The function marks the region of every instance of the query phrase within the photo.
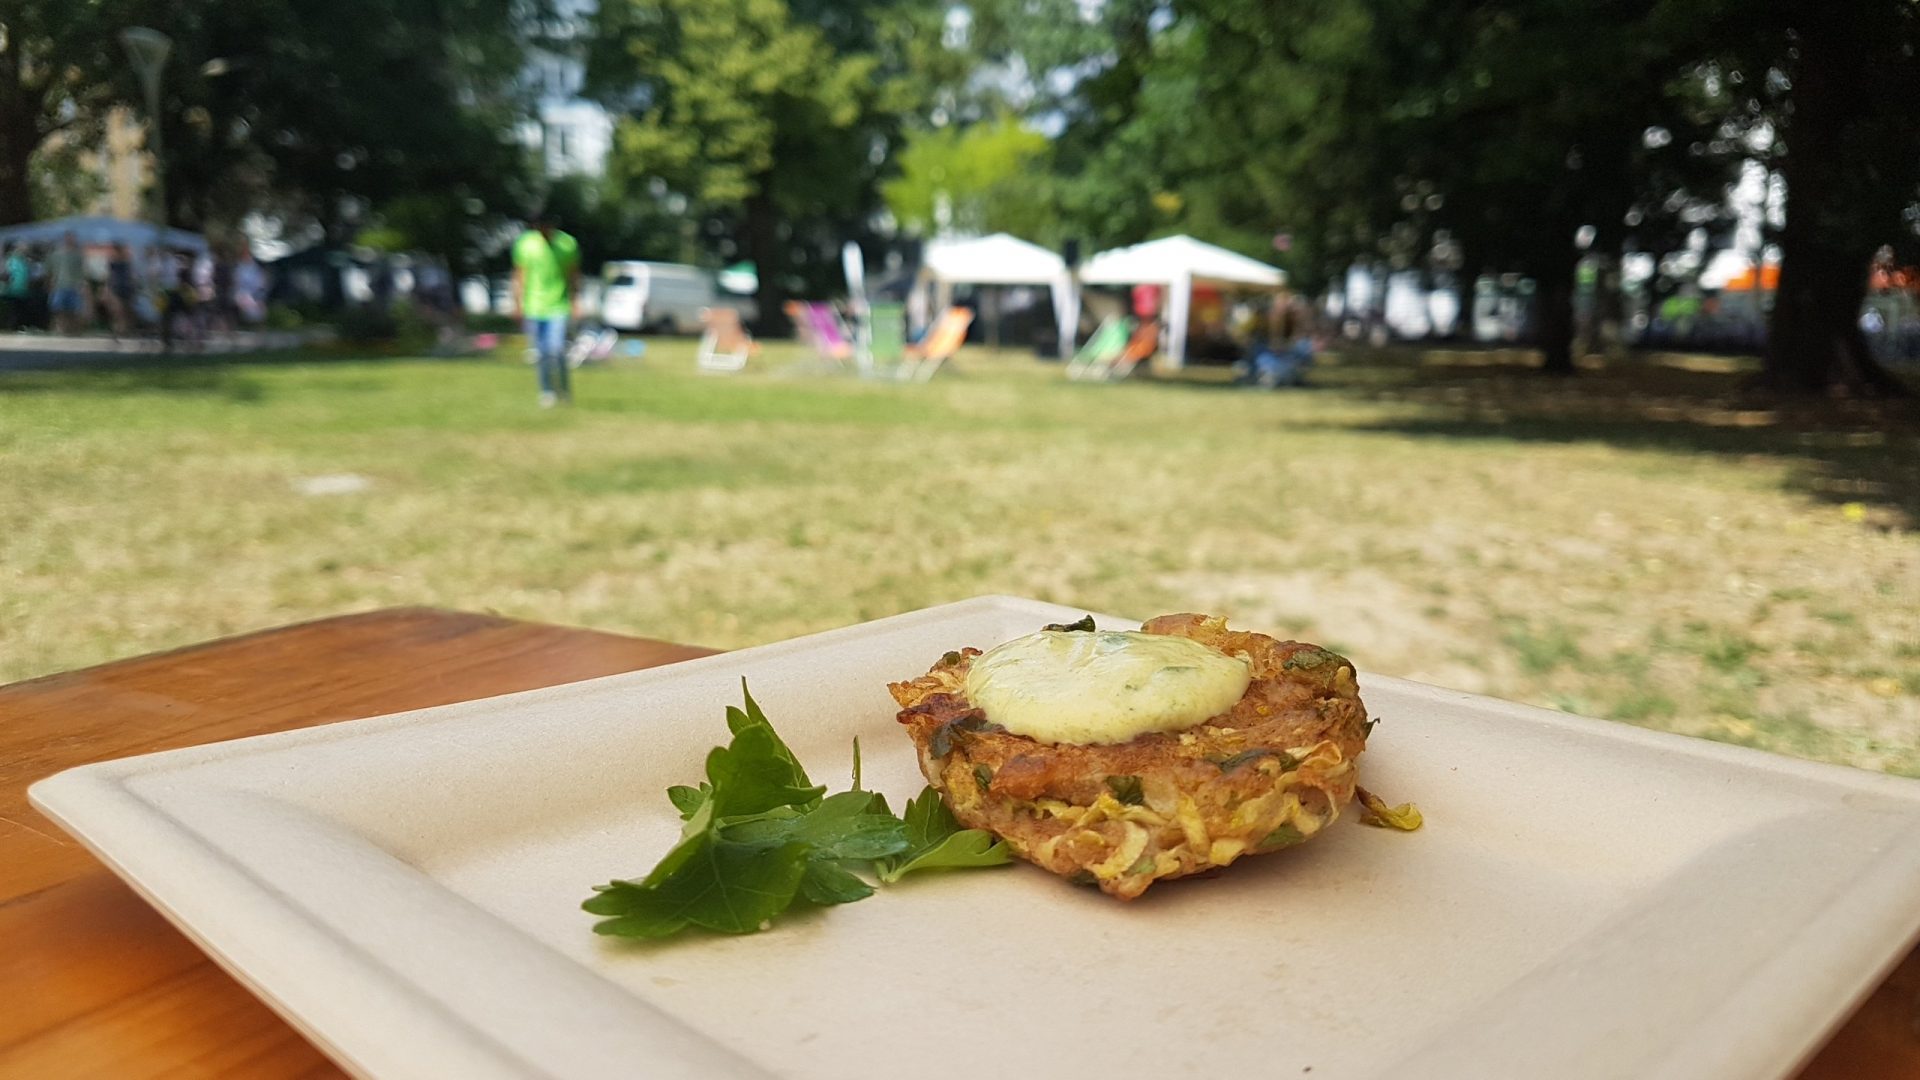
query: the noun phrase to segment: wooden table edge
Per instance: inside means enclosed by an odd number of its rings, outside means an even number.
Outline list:
[[[645,670],[721,651],[618,633],[424,605],[406,605],[334,615],[235,634],[0,686],[0,713],[8,703],[35,694],[58,691],[117,673],[193,658],[233,652],[280,637],[332,627],[424,620],[448,627],[547,634],[575,641],[600,641],[659,651],[660,659],[619,668],[623,671]],[[1795,1080],[1889,1080],[1920,1076],[1920,947],[1889,965],[1883,979],[1861,999],[1792,1074]],[[281,1017],[266,1012],[282,1028],[280,1043],[290,1038],[314,1054],[320,1053]],[[113,889],[132,891],[103,865],[95,862],[93,874],[109,879]],[[16,1048],[0,1036],[0,1073],[5,1073],[9,1053]],[[599,676],[590,674],[522,687],[531,690]],[[0,910],[33,897],[0,895]],[[312,1072],[312,1062],[295,1053],[301,1075]],[[24,787],[50,774],[28,776],[18,792],[24,802]],[[200,952],[200,965],[218,970],[211,958]],[[292,725],[265,728],[255,734],[290,729]],[[359,717],[339,716],[324,722],[341,722]],[[158,922],[160,929],[177,934],[168,923]],[[491,693],[452,700],[475,700]]]

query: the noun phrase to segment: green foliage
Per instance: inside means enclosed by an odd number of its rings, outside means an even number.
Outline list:
[[[34,179],[34,156],[57,134],[72,145],[89,145],[99,137],[105,112],[118,95],[111,73],[128,67],[115,36],[137,8],[128,0],[12,0],[0,14],[0,225],[30,220],[40,208],[58,208],[74,191],[65,181],[72,178],[59,157],[40,165],[52,171]]]
[[[689,263],[704,261],[698,242],[698,221],[692,217],[672,212],[666,200],[640,185],[622,184],[613,178],[570,176],[553,181],[543,206],[580,244],[583,269],[593,274],[608,260],[647,260]]]
[[[995,866],[1007,863],[1012,856],[1004,843],[983,830],[963,829],[938,793],[929,787],[916,799],[910,800],[904,815],[907,844],[903,851],[879,862],[878,875],[883,882],[893,883],[910,873],[922,870]]]
[[[961,829],[931,787],[910,803],[904,821],[890,813],[883,796],[858,788],[857,763],[853,790],[825,796],[765,717],[742,681],[743,707],[726,710],[731,743],[708,754],[705,783],[670,787],[667,794],[685,823],[680,840],[644,878],[599,885],[582,908],[603,918],[594,927],[596,934],[661,939],[693,926],[740,935],[764,929],[797,899],[820,905],[850,903],[872,895],[874,888],[853,870],[863,868],[889,883],[918,868],[995,865],[1009,860],[1005,846],[988,834]]]
[[[85,147],[71,140],[43,145],[29,163],[30,198],[33,218],[46,219],[82,213],[107,191],[107,187],[98,170],[84,160]]]
[[[964,233],[1006,232],[1043,243],[1057,242],[1057,219],[1047,193],[1044,173],[1050,144],[1046,137],[1007,113],[974,125],[937,127],[910,133],[897,159],[901,175],[882,186],[889,208],[902,227],[930,235],[940,223],[943,201],[950,212],[950,226]]]
[[[702,224],[703,238],[720,260],[745,255],[758,266],[762,318],[776,318],[780,303],[793,289],[827,289],[838,282],[837,255],[841,242],[860,235],[878,202],[877,183],[906,107],[918,98],[900,63],[899,13],[888,2],[791,4],[783,0],[613,0],[600,6],[588,71],[589,88],[619,114],[609,175],[625,191],[663,187],[686,201],[686,214]]]

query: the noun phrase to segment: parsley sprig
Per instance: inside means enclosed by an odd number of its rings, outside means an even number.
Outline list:
[[[983,830],[963,829],[931,786],[908,804],[904,819],[894,816],[880,793],[861,790],[857,740],[851,790],[828,796],[824,786],[815,785],[748,692],[743,679],[744,708],[726,709],[731,742],[708,753],[705,780],[697,786],[674,786],[666,792],[684,822],[680,839],[645,877],[599,885],[582,907],[602,919],[594,927],[596,934],[661,939],[693,926],[733,934],[761,931],[798,899],[819,906],[863,900],[875,891],[862,871],[890,884],[917,870],[999,865],[1010,860],[1005,844]]]

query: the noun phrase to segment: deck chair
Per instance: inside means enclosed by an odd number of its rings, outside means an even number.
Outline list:
[[[1131,318],[1123,315],[1115,315],[1104,319],[1093,334],[1068,362],[1065,372],[1069,379],[1105,379],[1111,369],[1127,348],[1134,328]]]
[[[697,365],[700,371],[712,373],[733,373],[744,369],[750,354],[755,350],[755,344],[741,323],[739,312],[735,309],[726,307],[710,307],[702,310],[700,318],[705,328],[699,346]]]
[[[809,323],[816,349],[823,358],[831,360],[837,365],[843,365],[854,356],[854,344],[845,324],[838,313],[831,305],[823,303],[807,303],[802,305],[804,315]]]
[[[784,308],[798,338],[811,348],[820,359],[831,362],[835,366],[843,366],[853,354],[853,345],[838,314],[827,304],[796,301],[789,301]]]
[[[906,345],[905,333],[904,304],[876,304],[871,306],[869,313],[870,329],[868,373],[878,372],[901,363]]]
[[[1150,358],[1158,351],[1160,338],[1161,324],[1156,318],[1142,321],[1132,334],[1125,348],[1102,377],[1110,381],[1126,378],[1138,364]]]
[[[907,346],[899,373],[900,379],[921,382],[929,381],[937,371],[964,343],[968,329],[973,319],[973,312],[967,308],[955,306],[947,309],[919,341]]]

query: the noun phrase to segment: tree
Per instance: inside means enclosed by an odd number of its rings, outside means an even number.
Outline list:
[[[30,220],[34,217],[30,167],[36,153],[53,136],[63,132],[84,142],[118,93],[106,73],[127,67],[114,33],[126,24],[125,4],[114,0],[13,0],[0,15],[0,226]]]
[[[758,309],[763,329],[784,327],[783,305],[793,285],[810,277],[819,283],[836,264],[839,240],[859,234],[878,203],[877,181],[898,127],[904,88],[887,73],[878,30],[882,5],[791,6],[784,0],[610,0],[599,9],[596,39],[589,64],[589,86],[621,112],[610,170],[620,183],[643,186],[656,178],[687,198],[694,217],[733,222],[738,246],[758,266]]]
[[[517,90],[524,59],[514,0],[341,0],[321,6],[286,0],[136,0],[151,5],[143,20],[173,37],[175,49],[162,85],[171,219],[185,225],[232,225],[249,211],[268,210],[295,222],[313,222],[328,239],[344,242],[387,206],[419,222],[522,212],[529,198],[523,149],[513,139],[514,125],[526,112]],[[117,69],[122,95],[138,100],[122,64]],[[444,241],[460,232],[434,229]]]
[[[490,215],[524,200],[522,153],[510,140],[514,122],[525,111],[514,93],[522,63],[515,0],[342,0],[322,6],[287,0],[18,0],[0,21],[0,223],[30,217],[26,164],[56,131],[70,144],[87,144],[109,107],[119,102],[144,113],[144,98],[115,35],[127,25],[152,25],[174,41],[162,79],[161,123],[166,135],[169,220],[198,227],[233,226],[249,211],[270,210],[294,222],[317,222],[334,240],[346,239],[382,204],[401,206],[417,219],[426,202],[440,200],[437,216],[450,220],[477,203]]]
[[[1779,168],[1786,187],[1785,225],[1778,238],[1783,258],[1765,358],[1764,383],[1777,392],[1808,395],[1835,393],[1903,395],[1906,389],[1872,359],[1858,324],[1871,259],[1882,246],[1892,246],[1904,260],[1920,258],[1920,218],[1914,207],[1920,196],[1920,9],[1902,0],[1861,0],[1830,6],[1777,0],[1756,7],[1726,8],[1720,26],[1731,40],[1746,42],[1746,55],[1729,60],[1729,70],[1743,74],[1750,114],[1773,126],[1779,138]]]
[[[66,139],[43,145],[30,161],[29,174],[32,218],[42,220],[62,217],[81,213],[108,190],[98,171],[87,161],[85,147],[75,139]]]
[[[889,209],[902,226],[924,234],[936,231],[945,213],[956,230],[978,233],[1006,231],[1030,240],[1056,241],[1057,221],[1045,178],[1050,141],[1011,115],[1004,115],[964,127],[952,125],[910,133],[896,160],[901,175],[882,185]]]
[[[1377,260],[1408,267],[1442,230],[1459,249],[1467,278],[1487,268],[1533,276],[1539,287],[1538,334],[1548,372],[1571,372],[1577,231],[1592,224],[1608,245],[1618,245],[1656,148],[1643,138],[1649,128],[1690,124],[1686,100],[1695,29],[1680,6],[1651,0],[1514,0],[1476,5],[1430,0],[1383,5],[1357,0],[1320,0],[1276,6],[1253,0],[1216,0],[1194,10],[1202,124],[1197,140],[1232,147],[1236,158],[1205,170],[1210,185],[1239,176],[1298,237],[1309,258]]]

